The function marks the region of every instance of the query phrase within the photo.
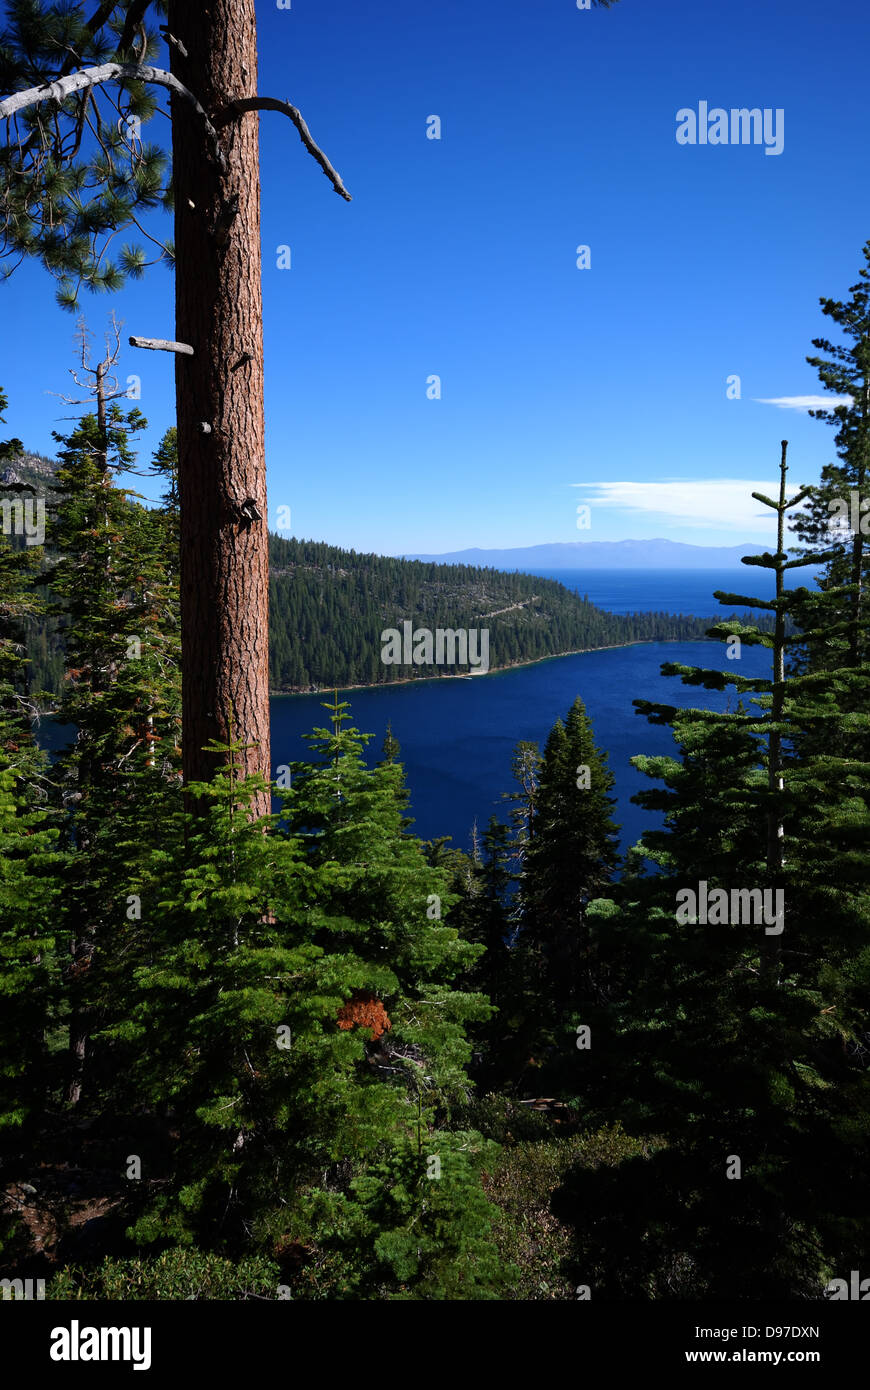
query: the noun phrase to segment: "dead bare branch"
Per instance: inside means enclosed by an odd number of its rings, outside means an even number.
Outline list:
[[[170,72],[147,65],[110,62],[94,67],[86,68],[47,84],[15,93],[0,102],[0,119],[8,119],[20,111],[47,101],[62,102],[79,91],[86,91],[111,81],[132,80],[165,87],[193,107],[201,121],[211,144],[214,155],[221,167],[225,167],[225,159],[218,142],[217,132],[204,109],[193,93]]]
[[[276,111],[289,117],[296,127],[304,146],[321,167],[333,185],[335,191],[347,201],[352,201],[351,196],[345,187],[341,178],[326,156],[315,143],[307,125],[299,110],[289,102],[267,97],[238,98],[221,109],[215,115],[215,125],[219,128],[247,112],[265,110]]]
[[[153,350],[162,350],[184,355],[194,355],[194,348],[187,344],[173,341],[130,336],[129,343],[135,347]]]

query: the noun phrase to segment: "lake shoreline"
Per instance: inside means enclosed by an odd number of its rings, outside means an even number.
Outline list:
[[[640,645],[683,645],[687,643],[704,643],[716,641],[709,638],[674,638],[663,641],[659,639],[639,639],[635,641],[550,654],[531,660],[490,667],[482,675],[496,674],[508,671],[525,669],[545,662],[581,654],[588,654],[609,650],[621,650]],[[328,693],[337,689],[342,691],[365,690],[385,690],[398,686],[431,684],[439,681],[462,679],[478,679],[469,673],[459,673],[450,675],[419,677],[383,682],[301,689],[270,689],[269,698],[306,696]]]
[[[696,642],[635,642],[583,651],[581,660],[569,652],[521,664],[489,682],[471,679],[460,685],[452,678],[436,689],[434,679],[409,681],[394,690],[388,685],[339,692],[338,699],[350,704],[353,726],[366,735],[365,765],[377,764],[388,725],[399,746],[410,798],[407,814],[413,821],[412,833],[427,841],[448,835],[456,848],[468,849],[475,819],[481,832],[493,815],[503,821],[508,809],[503,796],[514,788],[511,769],[517,743],[534,743],[542,750],[557,719],[564,719],[579,695],[592,724],[596,746],[605,754],[615,779],[613,820],[621,826],[620,843],[625,853],[645,830],[661,826],[661,815],[634,804],[633,796],[655,784],[631,762],[637,755],[677,757],[673,730],[640,716],[634,700],[720,712],[727,710],[732,691],[701,688],[686,689],[678,679],[661,675],[662,665],[704,666],[727,675],[734,671],[724,642],[708,643],[702,652]],[[322,704],[332,704],[331,693],[320,692],[308,699],[281,695],[271,701],[272,757],[275,765],[312,762],[312,728],[328,723]],[[741,655],[741,673],[752,678],[769,676],[770,652],[760,647],[746,646]]]

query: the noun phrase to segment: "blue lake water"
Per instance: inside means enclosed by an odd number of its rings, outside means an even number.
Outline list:
[[[775,582],[773,572],[753,566],[740,566],[732,570],[640,569],[576,569],[523,571],[558,581],[605,610],[617,613],[637,611],[664,611],[669,613],[700,616],[714,616],[730,610],[721,607],[712,595],[716,589],[767,600],[773,597]],[[814,587],[807,576],[816,571],[809,566],[802,574],[802,582]]]
[[[355,726],[376,736],[369,745],[368,762],[379,759],[387,722],[399,740],[411,794],[415,833],[426,839],[449,834],[457,847],[468,849],[475,819],[482,828],[493,813],[508,818],[502,794],[513,791],[510,769],[513,746],[522,739],[543,743],[557,716],[564,717],[577,694],[583,699],[594,726],[598,746],[607,752],[616,779],[617,819],[621,824],[623,848],[658,820],[630,803],[631,795],[650,782],[629,765],[631,756],[675,751],[669,729],[648,724],[631,706],[635,697],[709,709],[733,707],[734,695],[684,686],[678,679],[661,677],[660,665],[667,660],[726,669],[725,646],[718,643],[658,643],[573,655],[471,679],[447,679],[346,692]],[[544,577],[556,579],[610,612],[655,611],[713,616],[725,612],[711,596],[716,589],[765,598],[773,595],[773,575],[756,567],[742,566],[732,570],[555,570],[542,572]],[[272,766],[306,756],[302,735],[327,720],[321,695],[275,697],[272,702]],[[737,671],[744,675],[769,674],[771,658],[766,650],[744,646]],[[811,586],[810,569],[800,579]]]
[[[593,722],[598,746],[608,752],[610,766],[616,777],[617,819],[622,825],[622,843],[625,848],[657,820],[630,803],[631,794],[650,782],[630,766],[629,758],[639,753],[673,752],[675,744],[668,728],[650,725],[631,705],[636,697],[681,705],[723,710],[734,695],[683,686],[679,679],[662,677],[659,668],[666,660],[726,669],[725,645],[714,643],[658,643],[573,655],[471,679],[447,679],[346,692],[355,726],[376,736],[369,745],[368,762],[378,761],[388,721],[400,745],[411,795],[414,832],[426,840],[448,834],[458,848],[468,849],[474,820],[483,828],[493,813],[507,820],[507,808],[500,796],[513,790],[510,770],[513,747],[520,739],[543,743],[557,716],[564,716],[579,694]],[[274,766],[307,756],[302,735],[328,722],[322,695],[279,696],[272,699],[272,760]],[[766,650],[744,646],[738,669],[741,675],[767,674],[771,664]]]
[[[661,676],[660,665],[667,660],[724,669],[729,666],[722,643],[650,643],[563,657],[471,679],[442,679],[347,692],[354,723],[361,731],[375,735],[368,748],[368,762],[378,761],[388,721],[400,743],[411,797],[414,832],[426,840],[447,834],[459,848],[468,849],[474,822],[483,828],[493,813],[508,818],[502,795],[514,790],[510,772],[512,751],[520,739],[543,743],[557,716],[564,717],[577,694],[583,699],[594,726],[598,746],[607,752],[616,779],[617,821],[621,823],[623,848],[630,845],[657,820],[630,803],[630,797],[649,782],[629,765],[632,755],[675,751],[669,729],[648,724],[631,706],[635,697],[709,709],[733,707],[734,693],[704,691]],[[557,578],[609,611],[661,611],[716,615],[715,588],[764,596],[772,592],[771,575],[745,566],[736,571],[551,571],[543,577]],[[272,700],[272,768],[309,755],[303,735],[329,722],[322,703],[329,695],[276,696]],[[744,675],[769,674],[771,656],[763,649],[744,646],[737,670]],[[40,735],[45,745],[56,749],[68,740],[69,732],[45,720]]]

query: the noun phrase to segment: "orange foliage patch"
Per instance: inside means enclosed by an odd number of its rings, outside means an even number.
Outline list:
[[[344,1004],[337,1015],[338,1027],[346,1032],[357,1025],[371,1028],[371,1040],[375,1041],[387,1030],[391,1029],[391,1023],[387,1015],[382,1002],[373,994],[356,992],[350,1001]]]

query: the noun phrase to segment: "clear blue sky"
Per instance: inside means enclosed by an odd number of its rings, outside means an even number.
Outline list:
[[[283,116],[261,117],[269,519],[290,505],[293,534],[384,553],[656,536],[713,545],[771,536],[723,480],[772,481],[783,436],[791,440],[791,480],[812,482],[833,452],[832,430],[799,410],[758,402],[818,394],[818,380],[804,361],[813,337],[828,331],[818,296],[846,297],[870,231],[866,158],[870,120],[864,77],[870,32],[867,0],[622,0],[611,10],[578,11],[575,0],[391,0],[293,0],[290,11],[260,3],[260,91],[297,103],[355,199],[340,201]],[[4,328],[0,380],[11,398],[6,431],[47,452],[63,406],[45,392],[68,389],[74,319],[55,308],[53,280],[38,267],[24,265],[0,291]],[[784,109],[784,150],[772,157],[759,145],[678,145],[676,112],[712,106]],[[100,335],[111,306],[124,318],[126,335],[173,336],[171,276],[158,266],[117,297],[84,299],[89,326]],[[121,374],[141,373],[147,454],[173,418],[172,359],[127,348]],[[577,531],[575,512],[583,498],[592,502],[590,530]],[[741,376],[741,400],[725,397],[729,374]],[[442,378],[442,399],[427,400],[427,377]],[[425,138],[430,115],[442,120],[441,141]],[[277,269],[277,247],[292,249],[292,269]],[[575,266],[580,243],[591,247],[591,269]]]

